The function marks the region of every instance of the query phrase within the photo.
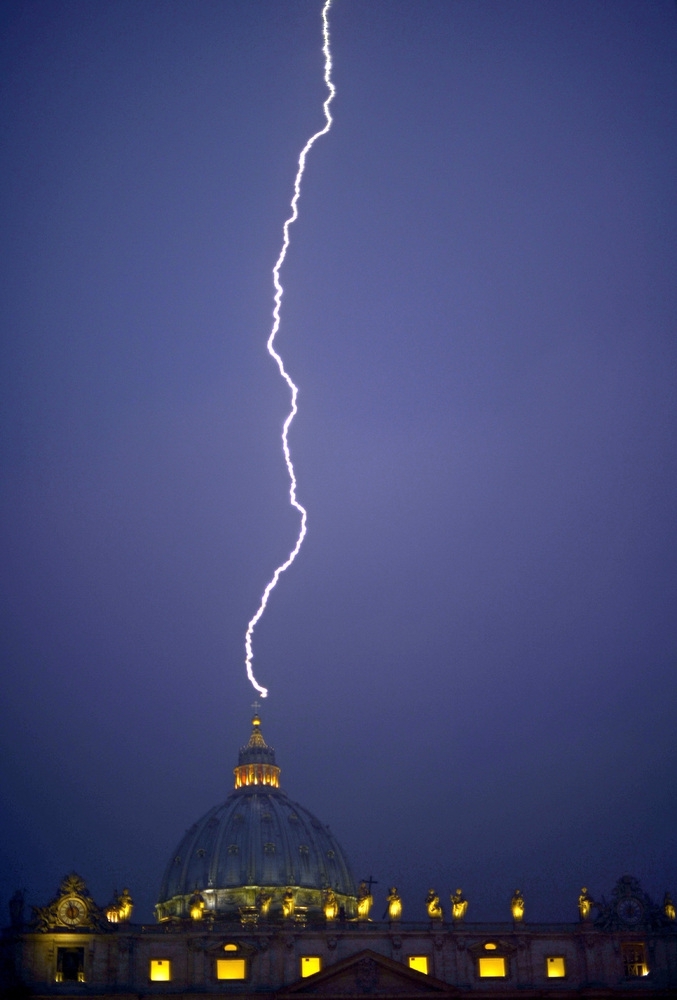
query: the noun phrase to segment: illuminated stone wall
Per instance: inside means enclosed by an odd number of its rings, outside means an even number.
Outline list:
[[[293,921],[254,927],[222,923],[213,926],[188,921],[157,926],[116,925],[100,933],[6,933],[3,942],[6,954],[14,956],[18,980],[37,996],[140,994],[148,995],[237,992],[250,993],[286,990],[310,971],[305,991],[314,983],[323,984],[321,992],[388,995],[411,994],[462,990],[476,995],[524,995],[526,991],[557,990],[557,994],[597,989],[628,997],[677,992],[677,935],[672,926],[658,931],[605,931],[585,924],[562,925],[466,924],[460,927],[448,925],[330,922],[322,926],[300,926]],[[84,982],[56,982],[59,949],[84,949]],[[628,946],[645,956],[646,975],[627,975]]]

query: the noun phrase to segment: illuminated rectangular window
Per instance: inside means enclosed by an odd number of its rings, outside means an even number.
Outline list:
[[[149,977],[151,981],[171,981],[171,961],[167,959],[151,959],[149,969]]]
[[[321,971],[322,965],[320,956],[301,956],[301,976],[304,978],[315,974]]]
[[[408,958],[408,963],[410,968],[422,973],[428,974],[428,956],[420,956],[410,955]]]
[[[506,976],[506,962],[504,957],[500,956],[483,956],[478,959],[479,965],[479,976],[482,978],[502,978]]]
[[[217,959],[217,980],[244,980],[246,977],[246,963],[245,959],[239,958],[233,958],[229,959]]]
[[[644,976],[648,975],[649,970],[646,962],[644,944],[636,942],[622,944],[622,951],[625,976],[631,978]]]
[[[565,960],[563,956],[549,956],[546,960],[546,973],[548,978],[561,978],[566,976]]]

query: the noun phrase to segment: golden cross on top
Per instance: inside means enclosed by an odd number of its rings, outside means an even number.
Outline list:
[[[254,709],[256,715],[258,715],[261,706],[257,699],[255,700],[251,707]]]

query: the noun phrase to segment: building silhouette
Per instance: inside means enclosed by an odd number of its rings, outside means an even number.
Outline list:
[[[373,914],[371,887],[367,881],[356,883],[344,853],[327,826],[282,791],[275,753],[266,743],[256,714],[248,743],[240,749],[233,790],[224,803],[212,809],[187,831],[165,868],[153,926],[133,923],[133,898],[127,888],[104,908],[96,904],[79,874],[66,875],[53,901],[27,915],[20,892],[10,901],[10,925],[2,932],[2,981],[5,997],[85,998],[269,996],[315,995],[326,999],[368,995],[375,998],[472,997],[551,997],[573,995],[591,998],[677,996],[677,926],[675,908],[668,893],[660,905],[651,900],[633,876],[622,876],[607,899],[594,901],[584,887],[578,899],[579,920],[571,923],[534,924],[527,921],[528,904],[518,889],[507,904],[505,921],[473,924],[461,888],[444,901],[433,888],[423,894],[428,920],[410,923],[396,887],[390,887],[384,916]]]

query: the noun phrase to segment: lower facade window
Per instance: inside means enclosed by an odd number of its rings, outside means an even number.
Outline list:
[[[227,959],[217,959],[216,965],[217,980],[246,980],[246,960],[243,958],[229,958]]]
[[[149,967],[149,979],[152,981],[171,981],[171,961],[168,959],[151,959]]]
[[[57,965],[55,978],[57,982],[85,982],[84,967],[84,957],[85,949],[73,947],[59,947],[57,950]]]
[[[322,965],[321,958],[318,956],[301,956],[301,977],[304,978],[315,974],[321,971]]]
[[[645,976],[649,971],[646,962],[644,943],[632,942],[622,944],[622,952],[625,976],[629,978]]]
[[[561,956],[548,956],[546,959],[546,974],[548,978],[561,978],[565,977],[566,973],[565,959]]]
[[[480,978],[504,978],[506,975],[506,959],[502,956],[481,956],[478,960],[479,970],[478,968]]]
[[[429,969],[428,956],[424,955],[409,955],[408,960],[409,968],[422,973],[428,974]]]

